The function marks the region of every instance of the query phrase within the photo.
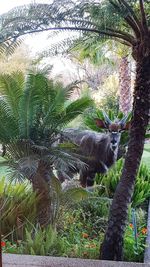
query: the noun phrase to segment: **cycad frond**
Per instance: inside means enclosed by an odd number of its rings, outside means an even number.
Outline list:
[[[45,95],[41,93],[44,91],[45,87],[47,88],[47,78],[41,74],[35,74],[29,73],[27,76],[25,83],[25,87],[23,93],[23,95],[20,101],[19,110],[19,117],[20,135],[24,138],[29,138],[31,131],[32,127],[34,126],[35,120],[39,115],[39,119],[40,119],[41,107],[42,96],[44,96]]]
[[[49,155],[48,153],[45,157],[48,163],[49,160],[49,164],[53,164],[56,170],[64,171],[62,172],[67,173],[69,167],[73,169],[76,165],[79,169],[84,168],[88,167],[87,166],[82,160],[83,157],[80,155],[79,148],[72,145],[74,144],[65,144],[62,146],[51,147],[49,150]]]
[[[0,141],[5,144],[5,143],[9,142],[12,138],[15,138],[18,134],[18,128],[17,121],[13,114],[11,109],[10,108],[10,107],[5,99],[4,100],[2,96],[0,98],[0,130],[1,128],[0,135]]]
[[[83,97],[71,103],[67,106],[65,110],[65,114],[63,118],[63,121],[64,123],[68,123],[79,115],[83,113],[84,112],[86,108],[91,107],[94,103],[92,99],[87,96],[88,97]]]
[[[9,108],[11,112],[16,118],[19,116],[18,111],[19,102],[23,91],[24,77],[22,73],[20,72],[15,72],[10,75],[8,74],[1,74],[0,77],[0,92],[4,97],[5,101],[6,101]]]

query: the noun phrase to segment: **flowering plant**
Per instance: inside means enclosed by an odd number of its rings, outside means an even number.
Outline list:
[[[10,253],[14,254],[12,253],[18,254],[22,253],[22,250],[23,246],[22,241],[12,242],[8,241],[10,240],[4,239],[6,240],[2,240],[1,243],[2,251],[6,253]]]
[[[143,261],[143,257],[146,245],[145,246],[145,242],[148,230],[147,229],[145,226],[146,225],[138,226],[136,230],[134,226],[131,222],[128,226],[127,224],[124,241],[124,260],[127,261]]]

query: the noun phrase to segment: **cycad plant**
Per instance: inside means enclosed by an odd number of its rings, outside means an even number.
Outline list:
[[[51,222],[51,179],[53,175],[53,169],[64,165],[67,161],[67,164],[73,164],[76,159],[72,151],[72,156],[64,147],[63,149],[57,146],[59,135],[62,128],[69,122],[84,111],[92,102],[91,98],[84,97],[72,102],[67,102],[73,89],[72,86],[64,88],[61,83],[54,82],[48,78],[45,72],[39,71],[30,71],[25,78],[21,73],[15,73],[11,75],[0,75],[0,90],[1,94],[0,101],[0,142],[5,147],[6,151],[5,157],[8,159],[2,163],[7,164],[16,172],[12,172],[14,178],[28,178],[32,184],[33,189],[39,196],[40,200],[37,206],[37,214],[38,222],[42,227],[45,226]],[[78,163],[82,164],[79,159]]]
[[[14,39],[21,35],[46,30],[60,30],[79,31],[87,34],[87,38],[91,34],[97,38],[112,39],[123,44],[131,49],[133,57],[136,63],[136,76],[134,89],[133,112],[128,149],[119,185],[117,187],[110,212],[109,222],[101,252],[101,258],[109,260],[122,260],[123,236],[126,222],[128,207],[131,199],[136,177],[142,156],[144,144],[145,134],[149,119],[150,101],[150,31],[149,0],[134,0],[132,1],[122,0],[86,1],[71,1],[54,0],[53,4],[33,5],[27,8],[17,9],[7,15],[2,21],[3,29],[1,32],[1,41]]]

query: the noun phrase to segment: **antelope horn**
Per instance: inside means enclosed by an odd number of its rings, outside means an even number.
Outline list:
[[[105,121],[108,125],[112,123],[112,122],[104,110],[103,112],[103,116]]]
[[[126,115],[120,120],[119,124],[124,125],[126,122],[128,118],[128,114]]]

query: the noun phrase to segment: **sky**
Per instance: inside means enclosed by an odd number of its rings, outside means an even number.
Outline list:
[[[24,5],[34,2],[42,2],[40,3],[45,2],[49,2],[45,0],[46,1],[40,0],[36,1],[32,0],[1,0],[0,3],[0,14],[3,13],[4,13],[15,7],[20,5]]]

